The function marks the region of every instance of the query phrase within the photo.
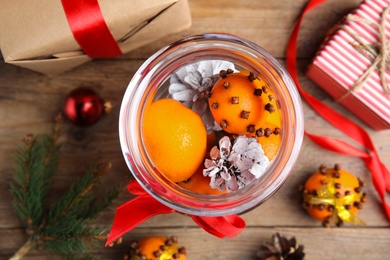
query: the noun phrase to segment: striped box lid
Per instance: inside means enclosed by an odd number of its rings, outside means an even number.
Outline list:
[[[381,43],[377,25],[381,24],[382,14],[386,8],[390,6],[390,0],[366,0],[356,9],[351,13],[355,19],[351,20],[349,15],[338,25],[333,33],[326,38],[309,67],[306,75],[315,82],[335,99],[347,107],[363,120],[377,130],[390,129],[390,93],[387,93],[381,83],[379,67],[375,66],[360,90],[351,91],[352,87],[374,62],[376,55],[370,54],[362,48],[356,39],[360,38],[362,42],[369,46],[372,46],[378,49]],[[384,18],[384,26],[386,38],[385,44],[390,48],[390,14]],[[390,63],[387,59],[387,66],[384,71],[386,80],[390,83]],[[360,21],[361,18],[375,25],[370,25],[364,21]]]

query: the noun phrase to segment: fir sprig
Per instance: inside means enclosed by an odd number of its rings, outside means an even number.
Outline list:
[[[106,207],[118,196],[119,186],[110,189],[104,194],[99,196],[97,192],[101,177],[110,169],[110,164],[95,164],[55,202],[47,206],[46,200],[52,178],[57,169],[60,153],[60,145],[57,144],[60,128],[59,120],[58,120],[51,135],[43,134],[35,136],[29,135],[23,140],[23,144],[19,149],[15,158],[16,165],[14,175],[14,182],[10,188],[13,199],[14,208],[21,219],[26,225],[29,238],[26,244],[10,259],[20,259],[33,248],[43,248],[66,259],[89,259],[93,257],[89,254],[94,246],[98,245],[99,240],[106,240],[105,229],[96,227],[91,224],[91,219],[98,213]]]
[[[59,152],[60,146],[56,144],[57,139],[60,129],[60,125],[58,121],[53,130],[53,135],[42,134],[35,137],[31,135],[26,136],[23,140],[23,144],[19,149],[15,158],[16,165],[14,175],[15,184],[11,184],[11,192],[14,198],[13,205],[22,221],[26,223],[29,230],[35,230],[42,222],[45,199],[49,188],[49,184],[51,179],[54,174],[58,164],[59,158]]]

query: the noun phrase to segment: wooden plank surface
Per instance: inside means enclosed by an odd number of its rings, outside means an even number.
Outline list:
[[[126,87],[132,76],[145,59],[167,43],[186,35],[215,31],[237,34],[262,46],[284,64],[286,46],[290,32],[296,19],[306,4],[306,0],[287,1],[281,0],[226,1],[189,0],[194,23],[191,28],[175,35],[171,35],[118,58],[90,62],[73,70],[52,78],[0,62],[0,259],[8,259],[24,242],[26,238],[22,224],[12,208],[9,190],[13,170],[12,157],[21,139],[28,133],[38,133],[49,131],[52,119],[61,109],[66,94],[77,86],[94,85],[101,95],[113,103],[113,111],[92,128],[79,129],[71,125],[65,125],[60,168],[53,181],[52,200],[56,198],[81,174],[91,161],[111,161],[114,166],[105,180],[105,185],[110,186],[120,182],[124,183],[131,177],[120,152],[117,127],[120,104]],[[178,235],[181,243],[188,248],[188,259],[255,259],[256,250],[264,242],[269,241],[272,234],[278,232],[288,237],[295,236],[299,243],[304,244],[308,259],[389,259],[390,225],[384,214],[371,180],[370,174],[359,159],[342,156],[323,150],[305,138],[299,158],[289,178],[279,191],[264,204],[243,216],[248,226],[243,233],[233,239],[217,239],[200,230],[188,217],[176,214],[152,218],[124,237],[124,244],[111,248],[101,248],[96,252],[103,259],[120,259],[129,241],[151,235]],[[370,198],[358,215],[368,224],[364,227],[322,228],[320,223],[310,218],[300,206],[298,188],[322,162],[332,166],[336,161],[367,183],[366,191]],[[390,168],[390,131],[375,132],[345,108],[335,103],[330,97],[311,82],[303,73],[329,28],[359,4],[360,0],[329,0],[321,7],[309,14],[304,21],[299,41],[298,56],[299,74],[302,85],[309,92],[364,127],[371,136],[385,164]],[[312,133],[348,139],[328,124],[304,102],[306,130]],[[128,200],[130,196],[124,192],[111,208],[99,215],[96,221],[97,225],[111,225],[116,206]],[[26,259],[53,259],[39,250],[30,253]]]
[[[96,254],[103,259],[122,259],[122,257],[127,251],[126,245],[133,241],[156,233],[169,236],[175,235],[179,237],[180,245],[185,245],[188,253],[187,259],[217,260],[236,259],[256,259],[256,252],[264,242],[271,241],[271,235],[277,232],[289,238],[295,236],[298,240],[298,242],[304,244],[304,249],[307,259],[370,259],[378,260],[387,259],[388,245],[390,231],[382,228],[355,229],[341,228],[334,228],[330,229],[318,228],[270,227],[247,227],[238,237],[231,239],[219,239],[212,237],[199,228],[195,227],[171,227],[167,228],[138,228],[125,237],[122,244],[111,248],[104,248],[97,250]],[[16,250],[19,245],[23,243],[24,234],[20,231],[6,230],[0,238],[0,242],[9,244],[8,248],[4,249],[3,253],[8,254]],[[27,259],[32,260],[46,260],[53,259],[52,256],[45,256],[38,250],[31,253]],[[13,237],[11,243],[7,237]]]

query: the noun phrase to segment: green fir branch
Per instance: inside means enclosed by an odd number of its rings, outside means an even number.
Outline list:
[[[120,190],[120,186],[118,185],[119,186],[114,186],[114,187],[107,191],[105,196],[100,198],[97,198],[80,212],[80,217],[83,218],[92,218],[94,217],[100,212],[110,205],[113,200],[118,197]]]
[[[35,137],[31,135],[27,136],[24,140],[24,144],[19,149],[15,160],[16,164],[14,178],[16,184],[11,184],[11,192],[14,198],[13,205],[16,211],[23,222],[26,223],[29,229],[36,229],[43,220],[45,199],[48,191],[50,181],[57,167],[59,159],[59,145],[55,144],[54,134],[52,135],[43,134]]]
[[[95,165],[77,181],[54,203],[48,206],[45,203],[52,177],[56,171],[58,165],[60,146],[56,144],[59,134],[60,125],[58,121],[51,135],[42,134],[35,137],[31,135],[24,139],[23,145],[19,149],[14,160],[16,164],[14,175],[14,182],[10,186],[14,207],[21,220],[26,224],[29,237],[27,241],[15,254],[11,259],[20,259],[32,249],[39,247],[67,259],[92,259],[90,253],[94,247],[107,238],[104,234],[107,230],[105,228],[93,227],[91,223],[93,217],[109,205],[119,194],[119,187],[110,188],[106,193],[99,195],[97,191],[101,178],[110,168],[111,164],[99,164]]]
[[[88,252],[91,248],[91,242],[99,238],[103,238],[102,233],[107,230],[98,228],[91,228],[87,225],[91,218],[110,204],[112,200],[118,196],[119,192],[119,188],[115,187],[108,191],[104,197],[98,199],[94,194],[102,176],[110,167],[102,165],[97,165],[92,168],[79,180],[74,183],[69,189],[50,209],[48,216],[47,224],[44,231],[45,235],[49,237],[55,237],[59,239],[46,242],[46,247],[50,250],[64,256],[66,251],[69,255],[79,252]],[[66,243],[58,242],[60,241],[66,241]]]
[[[44,246],[46,250],[53,253],[61,256],[65,258],[72,258],[76,255],[81,255],[82,253],[83,257],[88,255],[94,247],[98,246],[102,240],[106,240],[107,236],[103,235],[104,229],[100,228],[92,228],[86,227],[86,224],[84,220],[80,220],[75,222],[74,220],[75,226],[68,230],[66,230],[66,225],[62,225],[53,237],[48,236],[44,237]]]
[[[91,193],[93,187],[96,183],[99,180],[100,176],[94,173],[95,168],[91,168],[87,173],[83,175],[81,179],[75,182],[74,183],[63,196],[58,199],[51,207],[48,216],[48,226],[55,224],[67,217],[76,218],[80,211],[85,207],[92,201],[93,197]]]

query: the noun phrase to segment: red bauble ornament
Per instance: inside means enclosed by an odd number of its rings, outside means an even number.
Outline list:
[[[70,92],[66,98],[64,106],[64,112],[67,118],[73,123],[78,126],[85,127],[90,126],[96,123],[106,111],[107,102],[106,102],[93,90],[89,88],[85,87],[79,87]]]

